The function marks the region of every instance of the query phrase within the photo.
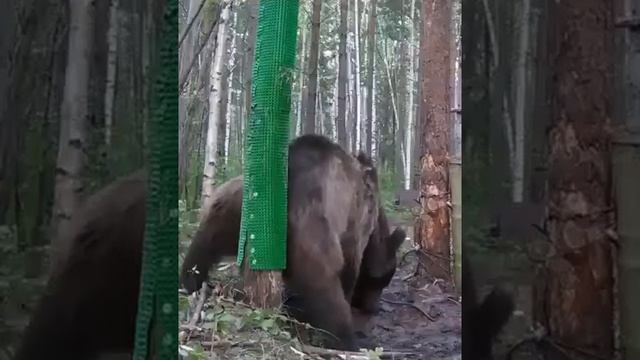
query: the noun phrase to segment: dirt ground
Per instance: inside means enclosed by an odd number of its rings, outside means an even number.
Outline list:
[[[470,255],[479,294],[479,297],[484,297],[497,285],[507,289],[513,295],[515,306],[514,311],[509,321],[501,332],[494,344],[494,359],[532,360],[541,358],[539,352],[532,343],[520,344],[525,339],[532,338],[534,334],[534,329],[532,317],[532,299],[533,265],[529,260],[522,249],[506,248],[499,247],[484,253]],[[513,350],[518,345],[517,351]]]
[[[356,326],[371,338],[372,342],[388,351],[414,352],[409,355],[404,355],[397,359],[451,359],[460,358],[461,348],[461,305],[452,285],[439,280],[433,281],[418,278],[413,276],[417,266],[417,257],[410,253],[412,241],[410,228],[406,230],[410,238],[404,244],[400,254],[407,254],[399,265],[398,269],[390,285],[384,290],[379,313],[367,320],[356,315]]]
[[[382,358],[395,359],[461,359],[461,305],[452,285],[440,280],[433,281],[413,276],[417,266],[417,258],[411,252],[413,242],[411,229],[407,227],[408,238],[399,253],[403,258],[391,283],[383,292],[379,313],[368,318],[354,310],[354,320],[356,329],[367,337],[368,343],[382,348],[385,354]],[[183,331],[181,344],[187,349],[201,349],[182,357],[188,359],[307,359],[326,358],[337,359],[346,358],[345,354],[341,355],[337,352],[331,353],[310,350],[295,339],[287,339],[286,333],[271,329],[266,332],[258,327],[239,326],[221,336],[217,322],[223,312],[237,319],[255,317],[256,309],[249,315],[246,309],[238,309],[228,302],[222,306],[219,297],[216,305],[214,300],[209,300],[202,311],[206,320],[197,324],[197,330],[191,329]],[[183,329],[187,328],[191,315],[185,314],[180,321]],[[378,359],[376,355],[355,356],[351,354],[350,359]],[[193,295],[190,299],[192,310],[197,300]],[[236,323],[245,323],[247,320],[232,320]]]

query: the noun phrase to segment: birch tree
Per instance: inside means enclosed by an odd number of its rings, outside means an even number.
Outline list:
[[[87,122],[90,64],[93,43],[92,38],[94,23],[94,3],[80,1],[70,3],[69,9],[70,23],[68,39],[68,55],[63,96],[56,173],[56,180],[54,194],[54,225],[57,229],[58,234],[52,242],[52,262],[54,266],[59,261],[66,251],[64,242],[61,241],[71,218],[79,202],[83,188],[82,173],[85,163],[85,151],[87,132]]]
[[[338,34],[339,38],[338,61],[338,95],[336,122],[338,137],[338,143],[345,148],[348,147],[346,122],[345,118],[346,114],[347,73],[348,60],[347,59],[347,28],[348,8],[349,0],[340,0],[340,21]]]
[[[411,177],[413,146],[412,142],[414,134],[414,96],[415,74],[415,54],[414,50],[415,38],[415,0],[410,0],[411,4],[410,9],[410,23],[409,21],[410,38],[408,46],[409,58],[410,63],[408,68],[407,83],[408,92],[407,97],[408,102],[407,109],[407,125],[405,131],[405,163],[404,186],[405,190],[409,190],[411,187]]]
[[[355,150],[358,151],[361,146],[361,136],[362,126],[361,109],[362,105],[360,100],[361,96],[360,67],[361,69],[360,56],[360,19],[359,4],[360,0],[354,0],[354,18],[353,18],[355,30],[354,35],[354,73],[355,105],[355,129],[356,133],[355,144]]]
[[[530,31],[531,5],[530,0],[521,0],[521,4],[522,11],[520,19],[519,36],[518,43],[519,45],[516,59],[515,106],[514,105],[515,112],[513,134],[509,134],[513,139],[513,152],[510,157],[511,161],[512,175],[512,198],[513,202],[518,203],[522,202],[524,194],[525,162],[525,127],[527,102],[527,89],[529,82],[527,81],[528,67],[528,55],[530,44]]]
[[[223,103],[221,88],[222,89],[225,67],[228,57],[227,47],[228,43],[227,38],[230,25],[231,6],[232,0],[224,0],[223,8],[221,12],[219,21],[215,52],[213,58],[213,62],[211,66],[208,103],[209,108],[208,119],[202,187],[202,209],[207,209],[214,187],[217,162],[219,122],[223,121],[221,107]]]
[[[230,48],[230,59],[227,70],[228,74],[227,88],[228,88],[226,99],[227,97],[225,116],[224,155],[224,161],[225,169],[228,164],[229,151],[230,145],[232,115],[234,111],[233,106],[233,100],[234,94],[233,87],[233,83],[236,64],[236,45],[237,31],[230,31],[231,33],[227,40],[231,41]],[[234,11],[233,18],[233,23],[232,30],[237,29],[237,12]]]
[[[307,68],[308,79],[307,94],[307,99],[305,112],[305,116],[302,128],[302,132],[306,134],[315,132],[316,122],[316,112],[318,81],[318,63],[320,40],[320,33],[322,0],[314,0],[313,4],[311,24],[311,35]]]
[[[372,130],[373,124],[374,98],[373,94],[375,58],[375,37],[377,20],[376,22],[377,0],[371,0],[370,3],[368,29],[368,46],[367,51],[368,61],[367,68],[367,97],[366,108],[367,118],[365,124],[366,139],[364,148],[367,153],[372,153],[372,138],[373,134]]]

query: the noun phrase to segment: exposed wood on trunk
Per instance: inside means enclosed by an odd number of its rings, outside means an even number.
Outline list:
[[[425,18],[423,26],[421,56],[426,58],[427,67],[423,70],[421,83],[422,93],[421,121],[425,125],[424,152],[421,159],[421,197],[422,209],[418,223],[416,242],[427,254],[426,270],[429,275],[438,278],[450,279],[449,261],[450,257],[450,225],[448,164],[450,103],[449,98],[449,87],[441,84],[450,84],[450,49],[449,40],[451,35],[450,28],[451,9],[449,1],[439,0],[424,0],[423,10]]]
[[[550,150],[549,160],[547,226],[553,247],[548,259],[539,270],[535,294],[536,306],[535,319],[546,328],[550,338],[562,344],[565,351],[573,359],[613,358],[613,313],[612,242],[610,236],[615,223],[611,190],[611,128],[613,93],[613,18],[611,2],[600,0],[585,0],[578,2],[549,2],[549,20],[550,98],[552,127],[548,133]],[[594,354],[588,357],[572,348]]]

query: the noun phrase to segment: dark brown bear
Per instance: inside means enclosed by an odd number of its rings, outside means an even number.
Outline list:
[[[144,171],[139,171],[134,174],[116,181],[93,195],[78,209],[66,236],[68,253],[49,279],[45,292],[33,314],[17,353],[16,360],[60,359],[95,359],[106,354],[130,353],[133,348],[141,263],[142,242],[145,223],[145,193],[146,183]]]
[[[390,235],[386,217],[380,206],[377,173],[370,160],[361,153],[357,158],[345,152],[341,147],[324,137],[316,135],[305,135],[294,140],[289,146],[288,212],[289,216],[287,261],[288,267],[282,274],[288,294],[293,294],[297,308],[292,314],[300,320],[327,331],[336,336],[339,341],[331,341],[329,345],[339,349],[357,350],[352,323],[351,304],[370,312],[375,311],[378,299],[383,288],[387,286],[395,271],[397,250],[406,235],[399,228]],[[242,178],[235,178],[217,189],[207,213],[189,249],[182,268],[182,282],[189,292],[196,291],[207,278],[209,269],[223,257],[237,254],[242,194]]]
[[[473,272],[469,262],[464,256],[463,259],[463,297],[463,322],[462,351],[463,359],[478,360],[493,360],[492,349],[493,342],[500,331],[508,321],[513,311],[514,307],[513,301],[510,295],[499,287],[494,288],[492,292],[480,303],[478,302]]]

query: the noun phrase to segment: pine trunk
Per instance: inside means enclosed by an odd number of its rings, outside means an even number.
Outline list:
[[[422,94],[421,121],[424,125],[424,146],[421,162],[421,197],[422,209],[419,220],[416,242],[427,253],[426,272],[436,278],[450,279],[450,223],[448,167],[450,122],[450,97],[449,93],[450,73],[450,27],[451,9],[449,1],[439,0],[424,0],[424,8],[432,11],[426,11],[422,34],[421,55],[429,65],[422,72]]]
[[[611,132],[613,80],[613,19],[611,2],[600,0],[586,0],[578,2],[550,3],[549,16],[550,31],[549,36],[551,129],[548,133],[550,150],[549,160],[547,226],[552,247],[551,256],[539,270],[536,292],[536,320],[545,327],[551,339],[563,345],[563,352],[572,359],[613,358],[613,275],[611,230],[615,223],[611,190]]]

